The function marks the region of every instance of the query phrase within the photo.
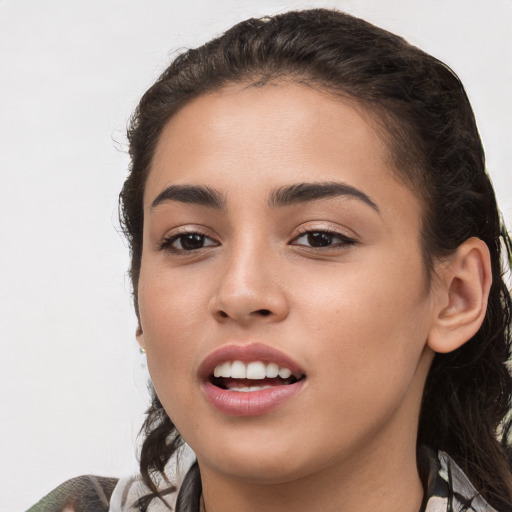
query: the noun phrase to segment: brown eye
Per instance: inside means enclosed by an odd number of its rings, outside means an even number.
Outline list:
[[[163,240],[159,248],[171,252],[185,252],[196,251],[207,247],[219,245],[218,243],[209,237],[200,233],[195,232],[185,233],[174,235]]]
[[[308,231],[297,237],[291,244],[313,248],[337,248],[352,245],[358,242],[355,240],[342,234],[328,231]]]
[[[195,250],[199,249],[203,247],[205,243],[205,236],[198,234],[186,234],[179,237],[174,241],[173,245],[177,245],[179,249],[184,250],[190,251],[191,250]]]
[[[331,245],[333,237],[330,233],[320,232],[311,232],[306,235],[308,244],[313,247],[323,247]]]

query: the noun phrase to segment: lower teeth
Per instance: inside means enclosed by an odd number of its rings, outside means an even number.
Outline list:
[[[227,388],[231,391],[240,392],[252,392],[270,388],[272,386],[253,386],[255,387],[251,387],[231,388]]]
[[[237,392],[254,392],[278,386],[293,384],[299,380],[293,375],[286,379],[271,379],[274,381],[279,381],[266,385],[261,382],[250,385],[241,385],[244,383],[233,381],[229,378],[219,378],[211,377],[209,382],[222,389]],[[251,380],[245,379],[246,383],[249,384]]]

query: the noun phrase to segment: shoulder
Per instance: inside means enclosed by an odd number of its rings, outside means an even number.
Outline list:
[[[90,475],[83,475],[66,481],[60,485],[44,497],[26,512],[107,512],[109,509],[110,498],[118,482],[118,478],[113,478]]]
[[[151,493],[139,474],[122,478],[114,478],[91,475],[85,475],[73,478],[60,485],[30,508],[27,512],[125,512],[138,510],[136,503],[141,498]],[[169,461],[165,471],[165,475],[160,478],[156,478],[156,483],[164,498],[163,500],[155,500],[151,502],[151,512],[166,512],[175,508],[178,495],[182,494],[185,500],[192,491],[187,483],[187,476],[194,476],[189,471],[197,465],[195,455],[188,446],[184,445]]]
[[[443,451],[436,452],[426,447],[421,447],[418,454],[418,464],[426,492],[425,499],[422,509],[423,512],[444,512],[452,510],[470,512],[499,512],[483,499],[463,471],[449,455]]]

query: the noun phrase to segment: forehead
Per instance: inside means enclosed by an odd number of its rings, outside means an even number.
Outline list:
[[[162,133],[156,154],[165,145],[179,145],[184,149],[190,145],[200,143],[206,148],[211,144],[234,151],[235,140],[245,141],[247,149],[259,145],[270,151],[278,147],[302,147],[306,141],[314,148],[318,146],[317,142],[345,145],[364,140],[373,139],[373,153],[384,159],[390,154],[387,146],[367,112],[353,101],[344,100],[317,89],[293,83],[272,83],[261,87],[253,86],[230,85],[214,92],[202,95],[188,103],[169,120]],[[343,126],[342,132],[334,133],[333,129],[340,127],[340,121]]]
[[[381,196],[383,201],[396,202],[399,195],[405,197],[410,202],[417,203],[410,191],[397,178],[388,147],[369,114],[353,103],[312,88],[292,83],[266,85],[262,87],[233,85],[199,97],[186,105],[169,120],[162,133],[154,155],[146,189],[146,205],[166,186],[173,184],[201,184],[220,189],[230,196],[246,195],[261,189],[263,184],[275,186],[289,185],[295,182],[328,181],[343,181],[364,191],[369,195]]]

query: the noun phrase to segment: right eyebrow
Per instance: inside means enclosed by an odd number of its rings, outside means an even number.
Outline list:
[[[154,208],[160,204],[169,201],[176,201],[184,203],[194,204],[220,210],[225,208],[225,199],[219,192],[207,186],[187,185],[172,185],[165,188],[153,201],[150,208]]]
[[[378,206],[370,197],[361,190],[353,186],[343,182],[334,182],[329,182],[297,183],[292,185],[279,188],[273,191],[270,196],[269,203],[270,207],[284,206],[303,203],[323,199],[340,196],[346,196],[354,198],[364,203],[369,206],[378,213],[380,213]]]

